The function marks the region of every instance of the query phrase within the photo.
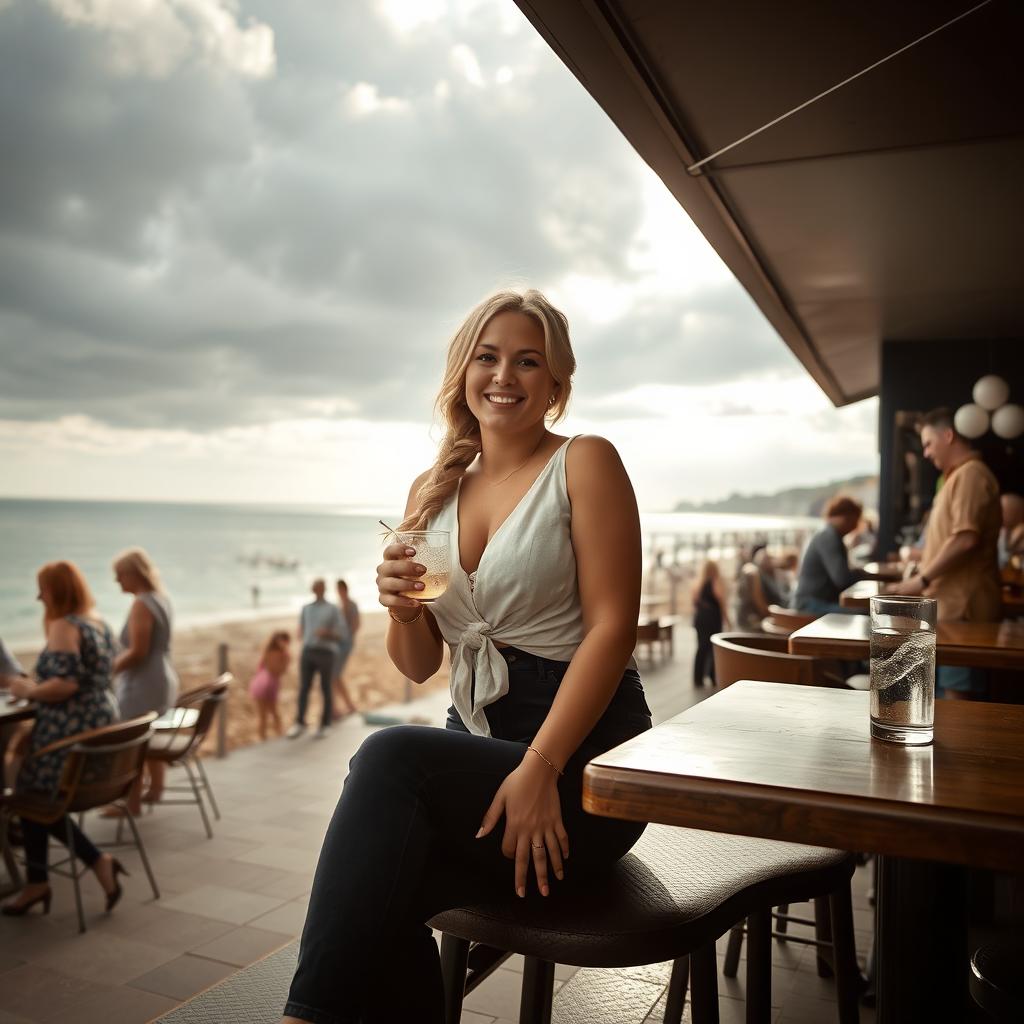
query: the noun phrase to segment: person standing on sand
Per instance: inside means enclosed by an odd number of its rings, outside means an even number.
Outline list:
[[[275,731],[279,737],[282,733],[282,727],[278,709],[278,701],[281,679],[287,670],[291,661],[290,646],[290,637],[287,631],[277,631],[272,634],[265,646],[256,672],[249,684],[248,690],[250,697],[256,702],[259,718],[258,730],[261,741],[267,739],[267,718],[272,720]]]
[[[297,718],[286,734],[287,739],[295,739],[305,732],[309,694],[315,676],[319,675],[323,702],[320,725],[314,735],[315,740],[325,736],[332,719],[332,687],[340,643],[349,641],[348,628],[337,606],[325,600],[325,581],[318,577],[311,586],[314,600],[302,608],[297,636],[302,644],[300,660],[300,683]]]
[[[350,695],[344,680],[344,669],[353,650],[356,635],[360,626],[360,614],[357,604],[350,598],[347,582],[343,579],[338,579],[336,585],[338,596],[338,606],[347,625],[349,634],[348,641],[340,643],[333,685],[335,695],[343,701],[344,711],[339,710],[338,706],[334,705],[334,717],[339,719],[345,715],[355,714],[357,709]]]

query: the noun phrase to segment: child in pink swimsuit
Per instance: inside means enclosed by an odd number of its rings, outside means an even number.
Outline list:
[[[282,728],[277,705],[280,688],[281,678],[287,670],[290,662],[290,635],[283,630],[271,634],[263,651],[257,671],[250,681],[248,689],[249,694],[256,703],[259,716],[259,733],[261,740],[265,740],[267,735],[267,719],[272,719],[276,735],[281,736]]]

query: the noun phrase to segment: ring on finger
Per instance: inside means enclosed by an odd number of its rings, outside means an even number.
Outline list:
[[[542,843],[538,844],[531,843],[531,847],[536,850],[539,849],[545,849],[545,844]]]

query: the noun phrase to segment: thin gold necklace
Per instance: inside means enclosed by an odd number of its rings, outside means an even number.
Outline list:
[[[546,436],[546,431],[538,441],[535,447],[521,464],[520,464],[508,474],[496,482],[491,482],[484,476],[485,481],[489,487],[495,487],[507,481],[513,475],[520,471],[530,460],[539,448],[541,444]],[[483,474],[481,469],[481,476]]]

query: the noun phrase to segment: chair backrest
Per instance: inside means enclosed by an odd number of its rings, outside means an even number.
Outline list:
[[[823,682],[821,668],[813,657],[788,654],[786,637],[767,634],[745,633],[722,633],[712,636],[712,642],[717,686],[726,686],[741,679],[749,679],[810,685],[819,685]]]
[[[778,605],[773,604],[769,606],[769,614],[762,622],[762,628],[767,633],[775,635],[787,636],[797,629],[815,620],[819,616],[800,613],[794,609],[784,608]]]
[[[659,640],[660,636],[660,628],[657,620],[653,620],[640,623],[637,626],[637,643],[650,642]]]
[[[151,723],[158,716],[152,712],[143,716],[86,733],[71,748],[65,762],[59,791],[66,801],[66,812],[78,812],[105,805],[124,798],[141,771],[151,732]]]
[[[233,680],[233,674],[225,671],[212,682],[206,683],[180,694],[176,701],[176,707],[198,707],[211,692],[220,691],[227,688]]]
[[[227,699],[230,686],[233,681],[233,675],[229,672],[224,672],[214,682],[200,686],[179,696],[176,706],[196,709],[198,713],[195,723],[187,727],[182,724],[173,730],[161,730],[161,737],[170,736],[170,742],[161,745],[156,748],[163,751],[175,761],[179,760],[198,748],[204,740],[212,725],[217,712]],[[188,741],[180,745],[176,741],[179,736],[183,737]]]
[[[207,734],[220,707],[228,698],[228,690],[233,677],[230,673],[225,673],[213,684],[209,686],[198,707],[199,714],[194,729],[195,738],[192,746],[196,748],[201,744]]]

